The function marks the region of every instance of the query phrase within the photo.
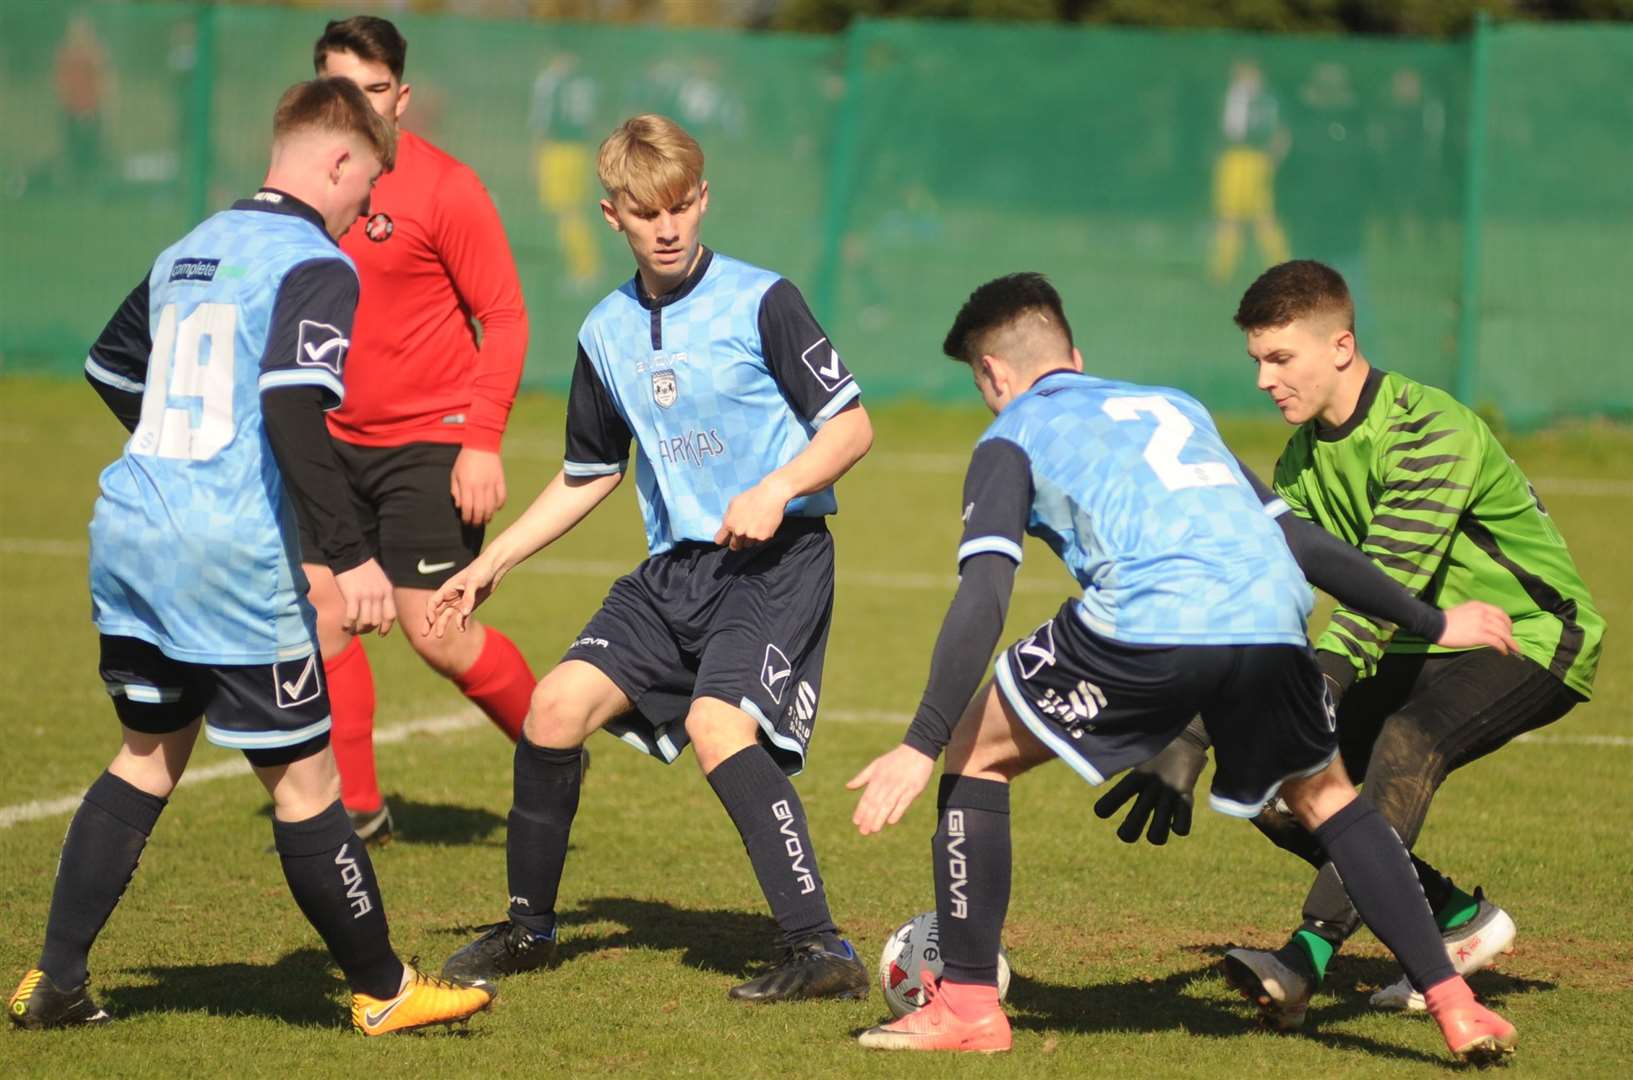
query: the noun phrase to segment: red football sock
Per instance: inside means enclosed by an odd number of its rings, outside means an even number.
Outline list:
[[[354,636],[347,647],[333,659],[325,661],[332,721],[330,739],[340,775],[343,805],[350,811],[369,812],[378,810],[384,802],[377,781],[372,739],[375,704],[374,685],[368,659],[359,639]]]
[[[484,626],[485,637],[482,652],[466,672],[454,678],[455,685],[491,719],[515,743],[520,736],[527,715],[536,680],[525,660],[513,642],[491,627]]]

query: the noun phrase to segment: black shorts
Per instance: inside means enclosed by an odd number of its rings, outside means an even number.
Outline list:
[[[1318,773],[1338,755],[1337,735],[1323,680],[1308,647],[1282,644],[1139,646],[1120,643],[1095,634],[1077,617],[1075,600],[1067,602],[1054,618],[998,655],[994,672],[1001,694],[1028,729],[1092,785],[1150,758],[1176,737],[1194,715],[1202,715],[1215,750],[1216,771],[1210,796],[1212,808],[1233,816],[1252,818],[1275,795],[1283,781]]]
[[[634,703],[636,711],[609,722],[605,729],[667,763],[676,760],[688,742],[683,721],[694,698],[714,698],[743,709],[759,723],[762,744],[790,776],[801,771],[814,726],[833,602],[834,558],[832,539],[822,519],[793,518],[767,543],[736,552],[714,545],[688,542],[650,558],[616,583],[563,659],[584,661],[597,667]]]
[[[174,660],[146,641],[130,637],[101,635],[99,671],[122,725],[138,732],[159,736],[181,730],[204,715],[206,737],[216,745],[243,750],[259,765],[298,760],[327,747],[331,722],[322,664],[315,649],[304,657],[265,665],[209,666]]]
[[[400,588],[434,589],[470,563],[481,550],[485,528],[465,525],[450,493],[452,467],[462,447],[453,444],[413,443],[395,447],[367,447],[333,439],[333,444],[352,491],[352,500],[367,542],[378,554],[379,563],[392,584]],[[314,537],[302,526],[300,542],[309,562],[317,549]]]
[[[1454,653],[1385,653],[1372,676],[1357,682],[1342,699],[1337,714],[1341,754],[1347,770],[1359,784],[1367,774],[1375,746],[1386,727],[1401,741],[1402,751],[1423,766],[1453,771],[1507,744],[1513,738],[1559,719],[1584,699],[1545,668],[1527,658],[1486,648]]]

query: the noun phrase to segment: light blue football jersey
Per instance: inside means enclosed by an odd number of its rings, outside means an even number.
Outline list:
[[[637,492],[651,555],[685,541],[713,542],[730,500],[797,456],[821,425],[860,396],[860,388],[792,285],[775,273],[705,250],[699,266],[684,285],[665,298],[647,298],[633,278],[594,307],[579,332],[579,359],[569,409],[565,473],[576,476],[604,475],[625,468],[630,436],[638,443]],[[790,501],[785,516],[821,517],[838,510],[832,487]]]
[[[88,376],[142,395],[141,419],[119,458],[103,471],[91,526],[90,578],[94,621],[102,633],[146,640],[177,661],[221,665],[265,664],[306,655],[314,649],[315,631],[293,512],[263,428],[259,392],[269,386],[312,385],[324,388],[329,404],[339,404],[350,326],[302,319],[286,355],[267,354],[279,289],[292,269],[315,260],[350,261],[311,218],[239,205],[207,219],[157,258],[148,277],[148,326],[153,346],[140,383],[99,362],[94,349],[86,364]]]
[[[1019,447],[1029,464],[1033,492],[1026,532],[1043,540],[1064,562],[1084,591],[1076,609],[1086,626],[1101,636],[1133,644],[1304,644],[1313,595],[1271,514],[1247,482],[1203,405],[1178,390],[1111,381],[1072,372],[1049,373],[1002,411],[980,441],[1005,440]],[[1019,537],[967,535],[958,558],[995,550],[1020,561]]]

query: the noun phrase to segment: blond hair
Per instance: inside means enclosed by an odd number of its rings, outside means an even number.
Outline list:
[[[608,197],[615,201],[619,193],[625,193],[636,206],[659,209],[675,205],[701,184],[705,158],[699,144],[675,121],[657,114],[642,114],[630,118],[618,126],[600,146],[597,162],[598,178]]]
[[[354,135],[368,144],[387,171],[393,167],[396,147],[396,133],[394,127],[375,112],[362,90],[348,78],[326,77],[295,84],[282,95],[274,114],[274,142],[278,141],[297,131],[308,129]]]

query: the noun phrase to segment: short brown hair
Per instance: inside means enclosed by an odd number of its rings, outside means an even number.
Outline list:
[[[366,61],[385,64],[400,83],[405,67],[407,42],[395,25],[387,19],[368,15],[359,15],[347,19],[330,21],[314,45],[313,55],[314,71],[319,73],[324,69],[326,54],[334,51],[349,52]]]
[[[703,177],[704,155],[698,143],[675,121],[657,114],[642,114],[630,118],[617,127],[600,146],[597,162],[598,179],[610,199],[624,191],[637,206],[663,208],[674,204],[699,185]]]
[[[354,135],[368,143],[387,171],[393,167],[396,145],[395,129],[374,111],[362,90],[348,78],[328,77],[295,84],[282,95],[274,115],[274,141],[279,140],[298,130],[311,129]]]
[[[1315,260],[1293,260],[1276,265],[1265,271],[1244,293],[1234,317],[1235,324],[1245,332],[1285,326],[1298,319],[1314,316],[1329,316],[1341,320],[1346,329],[1354,331],[1354,304],[1344,278],[1333,268]]]
[[[1064,339],[1068,351],[1075,346],[1059,293],[1042,273],[1020,272],[994,279],[978,287],[963,304],[943,342],[943,351],[949,358],[973,365],[981,356],[994,332],[1015,324],[1028,315],[1040,316],[1043,322],[1052,322]]]

